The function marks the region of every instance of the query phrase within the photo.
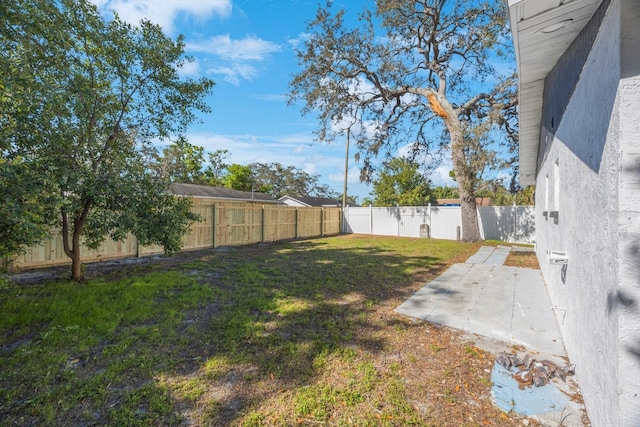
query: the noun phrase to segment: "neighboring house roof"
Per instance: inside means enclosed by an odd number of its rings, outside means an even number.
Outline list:
[[[334,207],[342,205],[342,198],[324,198],[320,197],[298,196],[284,196],[279,199],[280,202],[290,205],[294,206],[317,207]],[[358,205],[352,202],[347,202],[347,206],[353,207],[357,207]]]
[[[545,78],[566,50],[587,24],[603,0],[507,0],[511,27],[518,65],[519,81],[519,153],[520,185],[535,185],[542,110],[542,101]]]
[[[223,200],[240,201],[249,201],[269,203],[280,203],[280,202],[263,193],[242,191],[221,187],[216,187],[192,184],[178,183],[172,184],[170,189],[172,193],[176,195],[191,196],[209,198],[214,198]]]

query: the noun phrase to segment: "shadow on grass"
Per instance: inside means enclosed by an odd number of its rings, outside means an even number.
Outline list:
[[[7,364],[15,371],[0,371],[3,380],[33,382],[37,387],[20,387],[10,390],[12,384],[3,385],[0,392],[4,404],[0,407],[0,419],[9,424],[27,422],[83,425],[100,424],[149,424],[178,425],[182,423],[225,425],[236,423],[260,424],[262,415],[254,411],[265,401],[286,393],[290,415],[294,417],[313,413],[312,402],[300,401],[295,390],[308,390],[319,375],[326,375],[327,360],[335,357],[353,368],[352,360],[386,352],[389,330],[411,329],[411,323],[392,316],[382,317],[377,314],[380,306],[388,306],[389,312],[412,293],[411,286],[418,277],[425,280],[444,270],[450,259],[475,248],[444,242],[403,239],[331,239],[325,239],[258,245],[221,251],[201,251],[187,262],[170,267],[193,279],[193,286],[207,289],[208,293],[198,292],[193,303],[180,303],[181,287],[153,297],[161,310],[140,322],[121,324],[111,332],[95,333],[93,346],[77,345],[71,339],[49,364],[54,373],[44,382],[29,375],[40,375],[44,368],[30,366],[31,372],[21,370],[18,363]],[[20,332],[3,330],[2,357],[16,360],[43,342],[39,337],[24,341],[25,336],[40,337],[50,325],[35,325]],[[11,344],[22,339],[24,344]]]

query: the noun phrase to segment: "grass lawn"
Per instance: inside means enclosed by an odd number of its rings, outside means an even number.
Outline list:
[[[194,252],[177,259],[181,262],[123,265],[81,284],[62,281],[6,286],[0,289],[0,425],[315,425],[513,425],[521,420],[514,414],[503,414],[490,403],[492,356],[480,350],[452,330],[395,314],[393,309],[453,262],[462,262],[480,246],[449,241],[361,236],[336,237]]]

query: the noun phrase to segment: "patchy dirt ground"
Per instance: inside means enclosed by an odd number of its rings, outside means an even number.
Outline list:
[[[343,349],[342,356],[331,356],[319,363],[317,358],[291,357],[257,346],[260,336],[252,342],[242,342],[243,351],[256,352],[254,362],[243,361],[221,370],[202,364],[203,357],[212,354],[212,343],[201,340],[192,341],[177,354],[172,350],[171,355],[179,360],[180,370],[153,380],[168,389],[176,403],[176,418],[166,418],[170,424],[195,425],[380,425],[497,426],[540,425],[533,419],[528,419],[515,413],[504,413],[493,404],[491,396],[491,370],[494,365],[495,355],[478,347],[472,337],[452,329],[402,316],[392,310],[454,262],[461,262],[478,248],[471,245],[468,250],[448,260],[414,272],[410,283],[398,287],[367,291],[366,298],[357,290],[326,296],[331,319],[350,325],[347,337],[340,345]],[[154,271],[183,270],[185,265],[208,286],[232,288],[236,286],[232,281],[220,279],[246,260],[269,260],[268,266],[283,262],[273,248],[290,250],[286,245],[260,244],[246,247],[186,252],[170,257],[157,257],[96,263],[86,267],[86,278],[112,279]],[[326,332],[315,327],[312,314],[310,323],[302,329],[299,323],[281,324],[274,318],[273,329],[269,329],[268,313],[264,314],[266,329],[262,334],[273,334],[290,341]],[[199,330],[208,327],[224,308],[212,301],[188,313],[184,328]],[[52,269],[17,273],[12,277],[16,284],[35,284],[67,277],[68,266]],[[323,263],[329,265],[338,261],[318,258],[307,252],[286,259],[300,272]],[[529,253],[516,253],[507,261],[521,267],[537,268]],[[82,419],[83,407],[63,418],[70,425]],[[193,396],[185,398],[184,384],[197,384],[199,388]],[[202,265],[214,257],[217,268],[203,273]],[[495,352],[510,349],[496,342]],[[274,366],[265,361],[271,357],[276,361]],[[318,401],[330,402],[319,408]],[[368,376],[368,366],[375,374]],[[95,424],[103,424],[98,416]],[[339,391],[328,396],[329,390]],[[348,393],[351,388],[359,393]],[[318,372],[310,377],[309,371]]]
[[[519,250],[516,248],[511,251],[506,260],[504,265],[515,267],[526,268],[539,269],[539,265],[537,257],[535,253],[532,249],[526,249]]]

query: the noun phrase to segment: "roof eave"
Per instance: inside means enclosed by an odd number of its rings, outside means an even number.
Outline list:
[[[536,180],[543,98],[545,78],[571,43],[582,30],[603,0],[506,0],[508,6],[512,33],[520,79],[519,96],[519,112],[520,134],[519,151],[520,185],[534,185]],[[551,25],[565,23],[554,31],[548,31]]]

